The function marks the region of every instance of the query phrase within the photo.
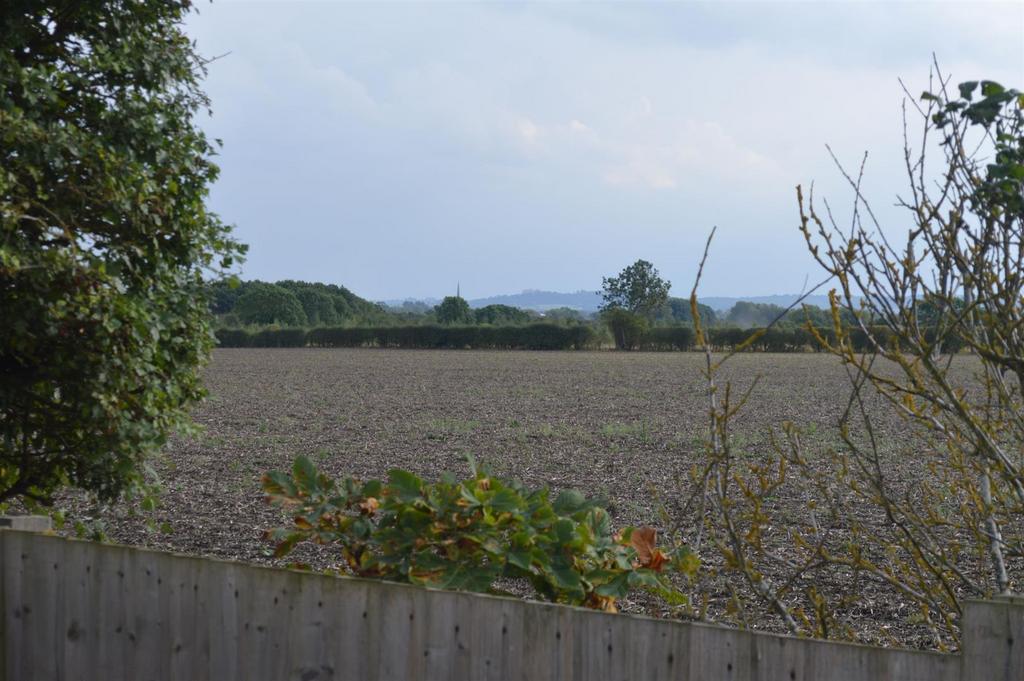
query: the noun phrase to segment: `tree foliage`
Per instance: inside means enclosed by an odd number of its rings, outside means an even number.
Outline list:
[[[473,317],[476,324],[504,325],[510,324],[514,325],[520,325],[529,323],[535,319],[535,315],[522,309],[506,305],[498,304],[493,304],[473,310]]]
[[[461,297],[457,296],[447,296],[434,308],[434,312],[437,322],[444,325],[467,324],[471,324],[474,320],[473,313],[467,301]]]
[[[271,324],[324,326],[347,322],[367,323],[384,320],[387,316],[382,307],[358,297],[346,288],[338,285],[289,280],[284,280],[271,284],[253,279],[253,281],[211,282],[209,288],[212,297],[211,310],[221,316],[221,323],[227,325],[240,323],[262,325]],[[239,300],[244,297],[245,301],[239,308]],[[259,291],[254,295],[247,295],[254,291]],[[296,301],[301,311],[295,307]]]
[[[739,301],[734,304],[725,317],[726,322],[742,327],[765,327],[779,319],[786,313],[786,309],[777,305],[765,303],[756,303],[745,301]]]
[[[16,497],[44,501],[58,488],[69,483],[111,500],[139,481],[144,456],[187,420],[185,409],[202,395],[198,373],[213,342],[203,275],[230,266],[243,249],[229,237],[229,229],[204,207],[209,185],[217,177],[213,147],[195,123],[195,115],[209,104],[199,85],[205,67],[180,25],[191,4],[185,0],[154,3],[85,1],[73,3],[5,2],[0,8],[0,364],[0,502]]]
[[[669,297],[664,306],[657,312],[657,321],[663,321],[692,324],[693,320],[689,299],[674,297]],[[708,326],[717,322],[717,314],[710,306],[698,303],[699,314],[704,324]]]
[[[615,277],[606,277],[602,279],[602,295],[604,302],[602,310],[623,309],[651,321],[657,313],[667,302],[671,283],[662,279],[657,270],[650,262],[638,259],[635,263],[625,268]]]
[[[233,310],[243,323],[264,325],[277,324],[285,326],[304,326],[307,322],[306,313],[300,300],[292,291],[280,286],[256,282],[249,286],[236,302]]]

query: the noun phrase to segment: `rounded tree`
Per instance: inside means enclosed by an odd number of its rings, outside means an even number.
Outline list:
[[[671,286],[670,282],[662,279],[653,264],[643,259],[638,261],[622,270],[618,276],[602,279],[602,296],[604,301],[602,311],[614,308],[623,309],[641,316],[650,321],[666,304]]]
[[[436,318],[439,323],[448,325],[463,324],[472,324],[474,321],[474,316],[467,301],[459,296],[448,296],[443,299],[441,303],[434,308]]]
[[[208,289],[202,277],[228,268],[245,249],[230,238],[229,228],[205,208],[208,188],[219,172],[210,159],[215,151],[194,120],[209,104],[199,85],[205,64],[181,28],[188,0],[149,3],[92,0],[73,3],[18,2],[0,4],[0,132],[0,330],[0,504],[15,499],[46,503],[55,490],[71,484],[112,500],[141,480],[145,454],[162,444],[173,429],[188,424],[186,408],[202,396],[198,373],[212,346]]]
[[[260,282],[252,282],[236,304],[234,310],[244,324],[279,324],[285,326],[301,326],[307,323],[307,315],[299,298],[292,291],[277,285]]]

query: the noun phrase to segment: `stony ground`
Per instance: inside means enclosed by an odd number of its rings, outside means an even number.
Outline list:
[[[391,467],[403,467],[433,479],[443,471],[465,472],[464,454],[470,453],[500,474],[555,488],[571,487],[608,498],[616,524],[660,524],[658,506],[684,495],[680,481],[703,456],[707,406],[698,353],[531,352],[273,349],[217,350],[204,378],[211,396],[194,414],[205,430],[199,437],[175,439],[155,463],[165,487],[160,508],[153,514],[132,514],[121,508],[96,512],[80,499],[67,499],[72,518],[101,517],[111,540],[189,553],[272,564],[262,532],[284,520],[263,502],[258,479],[267,470],[288,468],[294,456],[305,453],[331,474],[382,478]],[[768,430],[790,419],[811,428],[810,450],[822,449],[837,443],[834,428],[849,392],[847,375],[832,357],[814,354],[746,354],[733,357],[723,375],[741,389],[760,376],[749,405],[735,420],[736,443],[745,456],[757,457],[769,452]],[[877,427],[885,440],[897,443],[905,432],[902,422],[877,408]],[[877,616],[900,624],[900,613],[880,607]],[[327,567],[333,556],[324,551],[312,555],[313,563]],[[641,599],[627,607],[657,613],[657,607]],[[721,609],[726,593],[710,593],[713,612]]]

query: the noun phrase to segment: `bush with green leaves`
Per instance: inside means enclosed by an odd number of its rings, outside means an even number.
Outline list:
[[[434,314],[438,323],[445,325],[462,325],[474,323],[474,315],[467,301],[459,296],[447,296],[434,309]]]
[[[61,486],[78,486],[107,501],[142,483],[146,454],[163,443],[171,432],[188,424],[187,408],[203,395],[198,374],[213,344],[205,275],[226,270],[244,249],[204,203],[219,170],[211,161],[215,150],[195,120],[209,105],[199,85],[206,66],[181,26],[190,1],[140,2],[85,0],[76,3],[0,2],[0,476],[0,504],[15,499],[46,503]]]
[[[602,311],[602,317],[611,332],[616,348],[620,350],[631,350],[639,348],[643,338],[649,328],[649,322],[644,316],[622,308],[614,307]]]
[[[526,310],[502,304],[492,304],[473,310],[473,319],[476,324],[503,325],[521,325],[528,324],[538,316]]]
[[[615,603],[633,589],[644,589],[658,594],[674,605],[683,603],[683,597],[672,585],[663,569],[668,566],[693,578],[698,568],[696,556],[683,547],[667,554],[656,547],[654,528],[627,528],[615,533],[608,513],[598,502],[574,491],[563,491],[551,502],[547,488],[529,490],[520,484],[490,475],[470,461],[472,476],[459,482],[450,474],[431,484],[405,470],[390,470],[387,481],[373,480],[364,483],[348,478],[339,482],[318,471],[308,457],[297,458],[290,474],[272,471],[262,478],[268,500],[286,511],[294,524],[267,532],[276,543],[276,556],[287,556],[299,542],[309,541],[338,547],[344,571],[355,575],[433,587],[495,593],[500,579],[522,580],[531,584],[537,596],[550,601],[616,611]]]
[[[301,326],[307,324],[307,316],[300,300],[291,290],[281,286],[259,282],[251,282],[246,286],[246,290],[237,300],[233,310],[245,324],[260,325],[278,324],[284,326]]]

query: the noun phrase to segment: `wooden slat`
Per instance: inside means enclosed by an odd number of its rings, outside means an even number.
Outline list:
[[[966,679],[987,679],[993,681],[1021,681],[1024,677],[1024,603],[1008,601],[969,601],[965,608],[962,627],[962,637],[963,649],[961,678]]]

